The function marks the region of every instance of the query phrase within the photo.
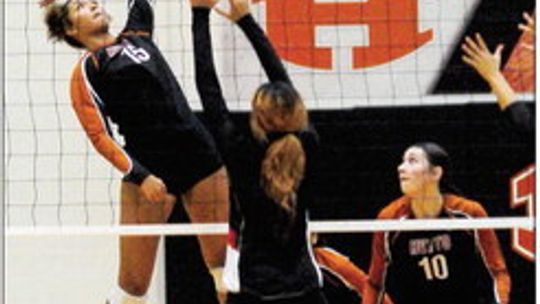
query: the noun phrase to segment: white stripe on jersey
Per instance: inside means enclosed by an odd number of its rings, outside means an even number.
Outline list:
[[[311,244],[311,233],[308,228],[307,230],[306,228],[306,244],[308,251],[312,264],[316,271],[318,277],[319,287],[323,287],[323,276],[318,264],[314,255],[313,248]],[[305,213],[306,227],[309,223],[309,213],[306,209]]]

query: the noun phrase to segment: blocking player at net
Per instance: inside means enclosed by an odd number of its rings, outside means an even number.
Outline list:
[[[235,198],[232,202],[227,257],[224,273],[224,282],[228,292],[227,303],[307,303],[311,304],[326,303],[321,290],[321,277],[311,252],[311,245],[307,236],[307,209],[311,201],[309,185],[314,158],[318,145],[318,135],[309,124],[307,111],[301,97],[294,87],[283,65],[265,34],[250,14],[249,0],[230,0],[231,9],[229,13],[222,12],[239,26],[253,46],[270,82],[262,85],[257,89],[252,100],[252,110],[249,116],[249,132],[241,132],[231,118],[215,70],[209,26],[210,8],[215,4],[215,0],[191,0],[193,8],[193,31],[197,86],[207,120],[213,125],[210,129],[224,158],[231,180],[231,188]]]
[[[87,51],[73,70],[71,85],[72,105],[83,128],[96,150],[114,166],[124,174],[121,186],[121,224],[165,223],[175,203],[183,201],[192,222],[222,222],[228,219],[228,187],[222,160],[211,136],[192,112],[180,86],[152,37],[154,27],[153,10],[148,0],[129,0],[129,13],[126,24],[119,36],[113,36],[109,31],[110,17],[100,2],[95,0],[69,0],[63,3],[45,0],[41,3],[46,7],[45,19],[51,39],[65,42],[75,48]],[[131,237],[120,237],[120,265],[117,288],[113,289],[107,301],[111,304],[125,303],[143,303],[152,276],[159,236]],[[199,237],[204,258],[209,268],[220,267],[224,259],[225,237],[219,236]],[[125,140],[125,145],[121,146],[112,138],[107,119],[116,123]]]
[[[429,303],[447,304],[454,303],[468,304],[479,303],[508,303],[511,285],[509,274],[495,233],[492,229],[447,231],[443,227],[437,231],[408,231],[376,232],[373,237],[371,263],[369,273],[369,282],[364,293],[363,304],[381,303],[383,292],[387,291],[395,302],[400,304]],[[379,213],[378,219],[401,219],[405,220],[437,218],[441,219],[486,217],[487,213],[480,204],[460,196],[450,180],[450,160],[447,152],[437,144],[428,142],[411,145],[404,153],[402,162],[398,167],[398,172],[400,187],[404,195],[400,198],[392,202]],[[487,268],[492,280],[482,281]]]

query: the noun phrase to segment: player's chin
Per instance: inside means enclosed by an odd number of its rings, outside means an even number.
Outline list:
[[[411,195],[414,191],[414,190],[411,184],[407,181],[402,180],[401,182],[400,180],[400,186],[401,192],[405,195]]]
[[[99,34],[104,34],[109,32],[109,24],[108,20],[104,19],[105,20],[102,20],[96,30],[96,33]]]
[[[109,31],[109,27],[111,20],[111,18],[109,14],[103,13],[104,14],[100,14],[95,20],[95,21],[98,25],[99,30],[103,32],[107,32]]]

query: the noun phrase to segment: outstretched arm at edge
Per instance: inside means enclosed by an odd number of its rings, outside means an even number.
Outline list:
[[[196,85],[200,96],[206,118],[211,131],[219,144],[229,132],[232,127],[232,122],[230,121],[229,114],[215,68],[212,51],[212,46],[209,25],[209,21],[210,9],[206,7],[192,7],[192,14],[193,17],[192,26],[195,60]]]
[[[268,38],[251,14],[247,14],[238,20],[237,23],[247,37],[254,48],[259,59],[268,77],[271,82],[282,81],[292,84],[288,74],[282,62]]]

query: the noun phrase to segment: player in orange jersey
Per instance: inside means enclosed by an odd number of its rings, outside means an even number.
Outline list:
[[[405,304],[431,303],[448,304],[508,303],[511,285],[510,279],[497,237],[492,229],[472,230],[446,230],[442,228],[436,231],[404,231],[378,232],[374,234],[368,285],[364,293],[363,304],[381,303],[382,296],[386,290],[396,303]],[[487,217],[486,211],[480,204],[457,195],[457,191],[450,181],[450,161],[447,152],[437,144],[428,142],[411,145],[405,152],[402,163],[398,166],[398,176],[403,196],[392,202],[379,213],[378,219],[389,219],[476,218]],[[490,275],[492,280],[482,280]]]

